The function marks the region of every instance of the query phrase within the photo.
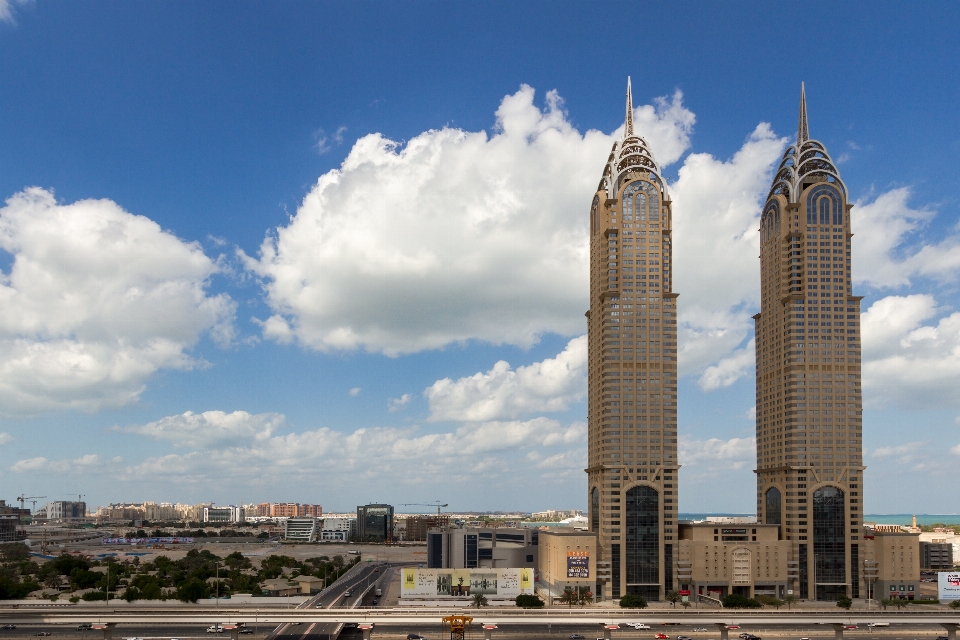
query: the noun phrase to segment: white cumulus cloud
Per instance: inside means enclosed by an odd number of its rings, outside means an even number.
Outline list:
[[[412,399],[411,394],[403,394],[398,398],[390,398],[388,401],[388,410],[391,412],[396,412],[402,409],[409,404]]]
[[[755,342],[752,337],[745,347],[736,350],[728,356],[723,358],[715,365],[707,367],[702,373],[698,383],[701,388],[707,391],[730,386],[755,366]]]
[[[198,244],[182,241],[147,218],[128,213],[109,200],[86,200],[59,205],[50,191],[32,187],[11,197],[0,211],[0,250],[13,256],[10,272],[0,271],[0,402],[2,413],[20,415],[67,408],[91,411],[136,401],[147,379],[159,369],[187,369],[197,364],[187,352],[205,333],[224,343],[231,339],[234,303],[228,296],[207,294],[208,279],[219,270]]]
[[[865,401],[870,407],[880,407],[892,404],[909,407],[958,406],[960,399],[956,391],[960,386],[960,311],[940,318],[935,324],[923,324],[938,314],[935,299],[926,293],[906,296],[889,296],[875,302],[862,314],[863,370],[863,386]]]
[[[266,483],[315,482],[318,468],[337,468],[338,473],[325,476],[327,486],[352,487],[359,477],[374,479],[385,486],[447,482],[458,479],[519,482],[529,477],[529,468],[520,465],[531,451],[537,451],[537,461],[570,451],[573,459],[585,449],[586,425],[582,423],[564,424],[544,417],[526,421],[495,421],[463,425],[453,431],[422,433],[416,428],[364,428],[346,433],[324,428],[283,435],[265,435],[270,428],[239,429],[243,436],[218,447],[151,457],[137,463],[123,465],[119,458],[108,460],[93,453],[76,459],[50,460],[42,457],[17,461],[10,469],[17,473],[62,473],[98,469],[121,481],[137,481],[153,484],[160,482],[186,485],[211,481],[228,482],[233,486],[261,486]],[[177,425],[170,432],[180,434],[183,430],[182,416],[172,416],[157,423]],[[152,430],[141,433],[150,438],[170,439],[167,432],[158,437]],[[209,412],[231,417],[242,413]]]
[[[264,441],[286,423],[283,414],[273,413],[251,414],[245,411],[235,411],[231,413],[220,411],[209,411],[198,413],[188,411],[183,414],[165,417],[159,420],[142,425],[115,427],[114,430],[146,436],[156,440],[169,441],[176,447],[205,448],[217,445],[251,441]]]
[[[734,438],[727,440],[712,438],[705,440],[699,440],[686,436],[680,436],[678,440],[678,460],[681,465],[689,465],[694,468],[700,467],[713,468],[727,468],[740,469],[755,462],[756,456],[756,438]]]
[[[6,444],[13,440],[13,437],[8,433],[4,432],[0,432],[0,445]]]
[[[513,370],[506,361],[498,361],[491,370],[455,380],[445,378],[436,382],[423,392],[431,408],[430,420],[481,421],[516,417],[534,412],[548,412],[565,411],[571,403],[582,398],[586,390],[587,356],[587,337],[581,336],[570,341],[562,352],[555,357]]]
[[[247,259],[248,266],[262,278],[274,315],[261,322],[265,337],[322,350],[366,349],[392,355],[434,348],[469,339],[529,346],[545,331],[574,336],[584,330],[588,288],[588,208],[614,135],[591,130],[583,134],[571,127],[556,92],[548,92],[544,111],[534,105],[534,89],[526,86],[501,101],[492,134],[447,128],[424,132],[402,145],[375,133],[358,139],[340,168],[321,176],[288,225],[265,238],[258,259]],[[680,94],[636,110],[637,128],[649,138],[661,163],[673,163],[688,146],[693,114],[683,108]]]
[[[855,283],[861,283],[877,288],[890,288],[910,285],[915,276],[926,276],[942,281],[953,281],[960,272],[960,235],[954,233],[933,244],[911,242],[913,234],[922,230],[936,215],[931,209],[913,209],[907,204],[911,194],[909,187],[901,187],[881,194],[872,201],[858,201],[853,210],[853,230],[855,234],[853,241],[854,261],[852,275]]]

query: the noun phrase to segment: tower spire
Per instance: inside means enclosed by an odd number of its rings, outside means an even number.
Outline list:
[[[634,135],[633,118],[632,91],[630,77],[628,76],[626,95],[626,110],[625,119],[624,138]]]
[[[797,145],[801,144],[809,140],[807,113],[805,95],[805,90],[804,83],[801,81],[801,88],[799,112],[798,124]]]

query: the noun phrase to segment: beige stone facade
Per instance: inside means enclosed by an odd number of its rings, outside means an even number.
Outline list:
[[[597,585],[600,599],[618,598],[630,592],[654,601],[672,588],[677,525],[677,359],[676,293],[672,289],[672,203],[654,157],[645,140],[634,132],[632,100],[628,81],[626,119],[623,136],[612,148],[590,210],[591,285],[588,318],[589,367],[588,382],[588,496],[590,530],[598,535],[598,561],[610,574]]]
[[[567,587],[574,589],[587,586],[595,595],[598,583],[597,566],[597,537],[595,533],[564,527],[539,530],[539,549],[537,569],[538,576],[537,591],[546,603],[556,602]]]
[[[784,597],[788,591],[789,561],[792,551],[790,543],[779,539],[779,526],[750,523],[723,524],[706,522],[688,523],[682,521],[678,528],[680,537],[677,561],[677,582],[679,591],[690,591],[692,595],[708,596],[720,600],[725,596],[733,593],[749,597],[760,595]]]
[[[898,598],[910,600],[919,599],[919,585],[921,564],[920,555],[920,534],[916,532],[908,532],[891,527],[885,528],[881,525],[875,528],[867,526],[864,531],[863,553],[864,559],[862,597],[871,597],[875,599],[891,599]]]
[[[805,98],[802,94],[797,143],[786,149],[761,217],[761,312],[756,315],[757,511],[762,523],[780,525],[782,537],[791,542],[798,572],[791,588],[798,597],[832,600],[843,594],[859,598],[862,584],[862,520],[863,490],[860,313],[860,296],[854,296],[851,283],[853,233],[848,192],[823,144],[809,137]]]

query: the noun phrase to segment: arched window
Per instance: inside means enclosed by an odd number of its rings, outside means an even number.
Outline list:
[[[809,193],[807,201],[807,223],[827,225],[832,224],[839,225],[843,223],[842,199],[837,189],[829,185],[821,184],[813,188]]]
[[[625,561],[627,593],[639,595],[648,600],[658,600],[660,591],[659,551],[659,493],[650,486],[635,486],[626,492],[625,519],[626,530],[625,545]]]
[[[779,489],[775,487],[771,487],[766,491],[765,498],[765,507],[764,524],[771,524],[782,525],[781,499],[781,493]]]
[[[594,487],[591,493],[591,531],[598,533],[600,526],[600,493],[598,488]]]
[[[762,215],[762,243],[767,242],[775,236],[779,234],[780,220],[779,216],[780,212],[779,204],[776,200],[772,200],[766,206]]]
[[[590,220],[591,230],[591,235],[595,234],[598,226],[598,218],[599,200],[599,196],[595,196],[591,208]]]
[[[623,220],[628,221],[632,220],[643,221],[658,221],[660,217],[660,202],[657,189],[650,183],[643,181],[635,181],[628,184],[623,191]]]
[[[813,545],[816,585],[816,600],[835,601],[841,596],[847,595],[846,583],[845,526],[845,508],[843,491],[836,487],[828,486],[816,490],[813,494]]]

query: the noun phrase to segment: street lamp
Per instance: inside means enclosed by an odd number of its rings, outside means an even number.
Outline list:
[[[219,561],[215,562],[216,570],[216,608],[219,609]]]

